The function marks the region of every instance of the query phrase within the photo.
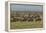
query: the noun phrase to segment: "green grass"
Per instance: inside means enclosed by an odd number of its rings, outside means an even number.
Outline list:
[[[17,21],[19,22],[11,22],[10,25],[10,29],[21,29],[32,28],[42,28],[43,27],[43,23],[44,22],[40,21],[35,22],[37,21],[33,22],[35,21],[31,22],[21,22]]]

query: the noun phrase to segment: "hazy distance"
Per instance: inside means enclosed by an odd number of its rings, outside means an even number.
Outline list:
[[[25,5],[27,4],[22,5],[16,4],[11,4],[10,7],[11,10],[14,11],[43,11],[43,6],[41,5],[33,5],[29,4]]]

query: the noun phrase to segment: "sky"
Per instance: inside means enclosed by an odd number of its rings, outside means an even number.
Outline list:
[[[11,6],[10,6],[12,11],[42,11],[43,7],[42,5],[37,6],[39,5],[34,5],[28,4],[30,5],[26,4],[28,5],[23,5],[17,4],[19,5],[15,4],[11,4]]]

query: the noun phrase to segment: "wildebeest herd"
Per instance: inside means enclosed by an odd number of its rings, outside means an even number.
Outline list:
[[[21,21],[25,22],[23,21],[27,22],[26,21],[30,22],[35,21],[41,21],[42,19],[40,15],[38,14],[34,14],[36,13],[32,14],[28,13],[29,14],[26,14],[22,15],[24,14],[15,15],[11,15],[10,20],[12,22],[16,22],[18,21],[23,22]]]

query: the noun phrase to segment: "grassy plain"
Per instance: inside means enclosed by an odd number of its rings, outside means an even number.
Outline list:
[[[28,28],[26,29],[31,28],[42,28],[43,27],[43,23],[44,22],[40,21],[35,22],[37,21],[29,22],[22,22],[18,21],[16,22],[11,22],[10,25],[10,29],[24,29]]]

